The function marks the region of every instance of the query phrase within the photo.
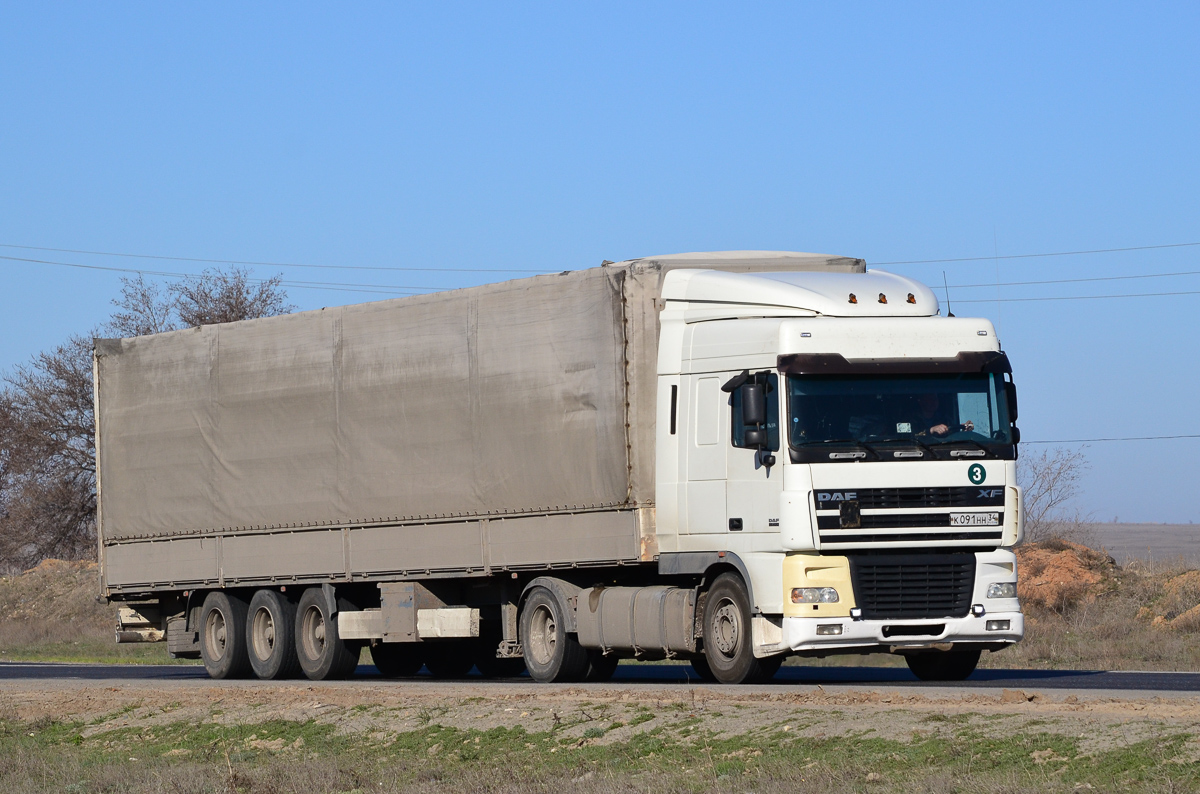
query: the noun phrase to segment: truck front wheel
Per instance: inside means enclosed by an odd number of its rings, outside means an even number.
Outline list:
[[[524,602],[520,617],[520,634],[526,667],[531,677],[537,682],[573,682],[581,680],[588,670],[588,652],[566,631],[565,608],[548,588],[534,587]]]
[[[734,573],[725,573],[716,578],[705,600],[703,622],[703,638],[705,658],[710,672],[716,681],[727,684],[756,683],[770,679],[779,667],[778,659],[756,659],[753,652],[750,600],[741,577]]]
[[[909,668],[921,681],[962,681],[969,677],[975,669],[981,654],[980,649],[968,650],[934,651],[906,654],[905,658]]]
[[[206,596],[201,609],[201,653],[205,668],[212,679],[244,678],[250,669],[246,639],[247,603],[234,595],[221,591],[213,591]]]
[[[352,674],[357,666],[360,649],[357,644],[351,645],[341,639],[322,589],[318,587],[310,587],[303,593],[296,611],[296,646],[300,667],[310,680],[323,680],[345,678]]]

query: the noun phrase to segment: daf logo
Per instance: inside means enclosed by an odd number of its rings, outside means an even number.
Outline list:
[[[980,489],[977,498],[984,499],[988,499],[998,497],[1003,493],[1003,489]]]
[[[817,497],[819,502],[838,501],[848,501],[857,499],[857,492],[818,492]]]

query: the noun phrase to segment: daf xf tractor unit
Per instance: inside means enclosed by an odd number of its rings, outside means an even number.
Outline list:
[[[212,677],[345,677],[366,649],[383,676],[528,673],[536,681],[603,680],[622,658],[689,660],[703,679],[726,683],[765,680],[786,657],[895,652],[924,680],[955,680],[969,676],[983,651],[1000,651],[1023,637],[1013,546],[1022,538],[1021,495],[1015,479],[1017,401],[1009,361],[988,320],[942,316],[934,293],[914,280],[866,267],[860,259],[799,253],[746,251],[659,256],[479,287],[95,343],[100,572],[103,597],[120,604],[117,641],[165,641],[172,656],[201,658]]]

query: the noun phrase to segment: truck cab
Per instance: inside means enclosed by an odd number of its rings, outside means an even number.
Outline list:
[[[983,650],[1000,651],[1023,637],[1023,618],[1016,596],[1016,558],[1011,548],[1022,538],[1021,495],[1015,479],[1017,405],[1010,364],[988,320],[941,316],[937,299],[924,284],[890,273],[742,273],[680,269],[667,272],[662,285],[658,369],[656,528],[662,570],[693,569],[719,561],[744,581],[751,625],[740,624],[734,598],[722,619],[712,605],[703,610],[706,639],[739,632],[750,632],[755,663],[766,669],[786,655],[889,652],[902,654],[919,678],[947,680],[969,676]],[[742,676],[746,661],[727,660],[710,647],[706,664],[719,681]]]

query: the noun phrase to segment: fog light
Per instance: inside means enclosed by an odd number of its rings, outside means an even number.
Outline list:
[[[1008,631],[1010,628],[1010,620],[990,620],[986,622],[986,631]]]
[[[836,589],[828,587],[822,588],[793,588],[791,591],[791,602],[798,604],[835,603],[839,601],[839,597]]]
[[[816,629],[816,635],[821,636],[842,635],[842,625],[838,624],[829,624],[827,625],[818,625]]]
[[[990,599],[995,598],[1016,598],[1016,583],[1012,582],[997,582],[989,585],[985,596]]]

